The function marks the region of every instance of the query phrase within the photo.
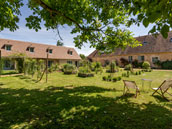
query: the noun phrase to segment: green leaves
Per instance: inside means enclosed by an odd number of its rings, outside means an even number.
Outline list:
[[[169,27],[166,23],[162,28],[161,31],[161,33],[165,39],[166,38],[168,37]]]
[[[143,24],[146,28],[147,26],[148,28],[149,22],[147,18],[144,18],[143,23]]]
[[[127,2],[123,2],[121,3],[125,5],[129,3],[130,3],[131,7],[128,7],[130,14],[133,14],[135,17],[133,21],[132,20],[132,24],[136,24],[140,25],[137,23],[143,22],[143,25],[148,28],[149,24],[155,24],[156,27],[154,27],[148,32],[151,33],[161,32],[164,38],[167,38],[170,25],[172,28],[172,12],[171,8],[172,8],[171,0],[135,0],[129,0],[128,3]]]
[[[94,47],[94,48],[109,52],[113,51],[117,48],[124,48],[129,45],[134,47],[138,45],[139,43],[135,41],[130,32],[126,30],[119,29],[120,26],[131,26],[132,24],[136,24],[139,26],[141,21],[145,27],[147,27],[154,22],[155,26],[148,32],[150,33],[161,32],[164,38],[166,38],[170,29],[170,26],[172,26],[172,10],[171,12],[172,5],[170,0],[161,1],[157,0],[129,0],[125,1],[113,0],[28,0],[29,2],[28,7],[32,10],[33,14],[27,17],[26,20],[27,21],[26,25],[29,29],[33,29],[38,32],[41,28],[41,21],[47,29],[57,29],[57,26],[69,25],[73,28],[70,34],[74,34],[78,35],[74,39],[75,46],[80,48],[86,43],[90,43],[90,47]],[[15,31],[18,27],[17,23],[19,22],[20,8],[23,5],[22,0],[1,0],[0,5],[0,32],[6,28],[10,29],[10,31]],[[128,22],[126,25],[126,20]],[[130,19],[127,18],[130,17]]]
[[[10,31],[14,31],[19,28],[17,24],[19,21],[20,10],[19,9],[22,5],[23,7],[23,3],[21,3],[21,0],[13,0],[13,2],[10,0],[1,0],[0,3],[0,31],[2,31],[6,28],[10,30]]]

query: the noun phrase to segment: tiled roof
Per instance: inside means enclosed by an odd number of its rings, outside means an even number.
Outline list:
[[[110,54],[102,54],[100,55],[98,51],[99,50],[96,50],[87,57],[89,58],[98,57],[102,57],[118,55],[118,56],[122,55],[137,54],[154,53],[171,52],[172,52],[172,42],[170,42],[170,40],[172,37],[172,32],[169,32],[168,34],[168,38],[166,39],[163,38],[161,34],[160,34],[156,37],[152,35],[149,35],[136,37],[136,39],[142,43],[142,45],[143,46],[139,46],[134,48],[128,47],[124,50],[118,49],[114,50],[116,51]],[[145,44],[142,42],[148,42]]]
[[[23,53],[32,58],[39,58],[43,59],[47,57],[47,53],[46,52],[47,48],[52,49],[52,54],[49,54],[49,59],[74,59],[79,60],[81,59],[77,52],[76,52],[74,48],[67,47],[61,46],[50,45],[34,43],[30,42],[19,41],[6,39],[0,39],[0,47],[2,55],[2,57],[10,56],[11,55],[17,53]],[[12,51],[8,51],[4,49],[4,45],[12,45],[11,50]],[[28,47],[34,47],[34,51],[33,53],[28,51],[27,50]],[[72,51],[72,55],[68,54],[68,50]]]

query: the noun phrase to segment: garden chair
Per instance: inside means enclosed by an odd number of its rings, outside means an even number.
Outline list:
[[[128,91],[130,90],[128,89],[135,89],[136,91],[135,97],[136,99],[138,92],[140,94],[139,88],[138,87],[135,82],[136,81],[133,81],[123,80],[124,84],[124,94],[123,92],[124,96],[127,92]]]
[[[171,97],[172,95],[172,94],[171,94],[168,92],[167,92],[171,86],[172,89],[172,80],[166,80],[157,88],[152,88],[154,91],[152,95],[152,96],[156,93],[157,93],[167,100],[169,100],[163,95],[166,93],[170,95]],[[158,92],[159,91],[161,92]]]

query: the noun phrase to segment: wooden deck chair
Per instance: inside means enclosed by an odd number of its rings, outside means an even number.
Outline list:
[[[171,94],[167,92],[171,86],[172,89],[172,80],[166,80],[157,88],[152,88],[154,91],[152,95],[155,95],[153,94],[157,93],[163,97],[164,98],[168,100],[164,95],[166,93],[172,96],[172,94]],[[159,91],[161,92],[158,92]]]
[[[130,88],[133,89],[137,90],[136,91],[135,97],[136,99],[138,92],[140,94],[139,88],[138,87],[135,82],[136,81],[133,81],[123,80],[124,84],[124,94],[123,92],[124,96],[127,92],[127,90],[128,92]]]

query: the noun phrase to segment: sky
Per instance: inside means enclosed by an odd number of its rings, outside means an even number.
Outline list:
[[[19,29],[14,32],[11,32],[7,29],[4,30],[0,32],[0,38],[16,40],[32,42],[36,43],[40,43],[47,44],[56,45],[57,41],[58,39],[59,41],[59,37],[56,30],[49,30],[47,31],[45,27],[41,27],[43,28],[37,32],[35,30],[29,29],[26,27],[25,26],[26,23],[25,18],[31,14],[33,13],[28,9],[26,5],[24,5],[21,9],[22,16],[20,18],[20,22],[18,23],[19,27]],[[64,46],[71,47],[75,48],[76,51],[80,54],[85,54],[86,56],[88,55],[95,50],[94,48],[90,48],[89,45],[90,44],[86,44],[80,49],[76,48],[73,42],[73,37],[77,36],[75,35],[70,34],[71,28],[67,26],[63,27],[65,28],[59,28],[60,34],[63,39]],[[145,35],[147,35],[149,30],[152,28],[152,25],[151,25],[146,28],[142,25],[139,26],[133,25],[129,28],[126,28],[133,32],[134,36],[135,37]],[[26,4],[26,2],[28,0],[24,0]]]

